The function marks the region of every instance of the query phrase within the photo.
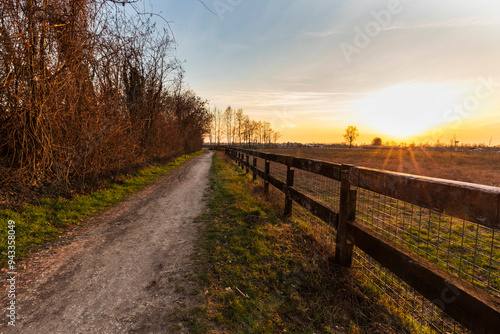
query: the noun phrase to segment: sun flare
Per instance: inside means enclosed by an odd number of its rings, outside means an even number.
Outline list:
[[[432,85],[424,85],[406,84],[391,87],[362,101],[359,110],[360,115],[366,123],[384,134],[396,136],[411,136],[416,135],[437,125],[445,122],[445,115],[446,111],[453,103],[455,99],[455,93],[440,86]]]

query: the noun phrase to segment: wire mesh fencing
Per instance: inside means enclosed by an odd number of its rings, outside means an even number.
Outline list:
[[[420,257],[433,263],[466,282],[496,298],[500,298],[500,233],[494,229],[475,223],[470,222],[371,191],[359,188],[356,197],[356,221],[394,243],[404,247]],[[406,320],[414,322],[416,327],[423,326],[439,333],[467,333],[467,329],[443,312],[446,302],[453,299],[453,294],[444,297],[440,300],[429,301],[413,288],[361,250],[356,249],[354,259],[354,270],[358,270],[363,279],[361,283],[372,287],[389,306],[399,311]],[[341,182],[318,174],[299,169],[294,169],[293,187],[325,204],[334,212],[339,212]],[[300,222],[308,224],[316,240],[331,250],[335,249],[336,231],[332,225],[326,223],[295,203],[292,212],[292,217]],[[282,163],[270,161],[270,175],[283,182],[287,181],[287,166]],[[257,158],[257,169],[265,171],[265,159]]]
[[[404,246],[415,253],[445,269],[460,278],[471,283],[476,286],[485,290],[493,296],[500,297],[500,234],[493,229],[459,219],[428,209],[417,206],[389,197],[366,190],[360,188],[358,192],[356,220],[362,223],[396,243]]]
[[[294,176],[294,186],[306,193],[328,204],[328,205],[333,211],[338,212],[339,210],[340,186],[340,182],[336,180],[320,175],[299,169],[295,169]]]
[[[380,298],[387,307],[397,313],[403,321],[411,323],[416,332],[431,332],[447,334],[452,333],[470,333],[467,329],[444,313],[441,309],[432,303],[395,275],[365,253],[357,249],[355,252],[353,269],[357,270],[364,279],[361,284],[367,285],[378,294]]]
[[[270,162],[270,174],[276,178],[281,181],[286,182],[287,176],[287,166],[280,163],[274,162]]]

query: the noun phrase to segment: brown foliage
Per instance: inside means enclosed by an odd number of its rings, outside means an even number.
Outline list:
[[[181,69],[170,53],[171,41],[167,31],[158,31],[151,22],[142,18],[132,17],[113,2],[80,0],[71,1],[21,0],[4,0],[0,4],[0,126],[0,187],[39,186],[49,182],[67,186],[74,182],[88,182],[105,173],[152,160],[160,160],[199,149],[209,121],[205,103],[192,92],[182,90]],[[169,80],[176,83],[173,88],[166,87]]]

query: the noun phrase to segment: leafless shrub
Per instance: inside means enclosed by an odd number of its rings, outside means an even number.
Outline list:
[[[104,0],[76,0],[72,1],[54,0],[5,0],[0,3],[0,138],[0,186],[34,185],[38,186],[51,181],[68,185],[74,180],[84,181],[92,179],[105,172],[153,159],[161,159],[201,148],[202,138],[207,130],[208,112],[203,101],[193,93],[182,88],[182,70],[172,53],[173,42],[167,30],[157,29],[155,23],[140,15],[132,16],[122,9],[121,3]]]

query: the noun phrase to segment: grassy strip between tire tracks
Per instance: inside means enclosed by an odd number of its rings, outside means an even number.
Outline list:
[[[23,207],[22,211],[15,211],[10,209],[0,210],[0,251],[2,255],[0,261],[0,267],[4,267],[7,262],[7,226],[9,220],[13,220],[15,224],[15,259],[18,260],[37,249],[42,245],[57,239],[63,234],[68,227],[79,225],[91,216],[95,215],[125,199],[132,194],[144,188],[186,161],[203,153],[203,150],[189,155],[184,155],[165,165],[148,167],[119,183],[111,184],[101,190],[85,195],[79,195],[69,199],[41,199],[37,205],[29,204]]]
[[[307,225],[284,218],[278,214],[279,203],[271,197],[264,194],[261,186],[254,182],[221,154],[215,154],[211,171],[209,209],[200,219],[205,222],[201,236],[197,258],[201,283],[198,305],[184,318],[192,333],[404,333],[416,332],[416,328],[410,328],[392,312],[376,301],[376,296],[369,288],[361,286],[355,272],[331,264],[331,256],[312,236],[311,231]]]

